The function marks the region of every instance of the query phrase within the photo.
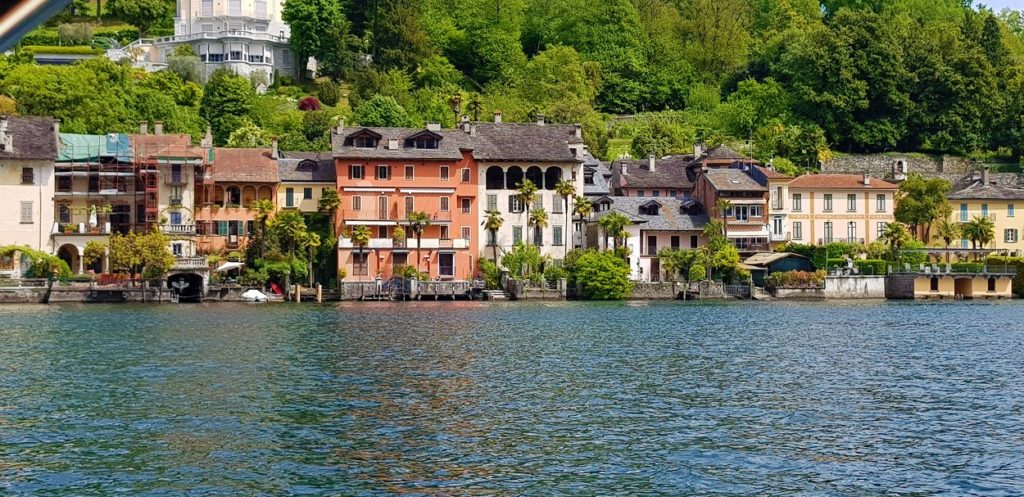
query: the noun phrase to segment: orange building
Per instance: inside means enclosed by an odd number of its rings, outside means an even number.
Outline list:
[[[279,182],[277,162],[271,149],[249,148],[213,148],[213,162],[202,182],[196,185],[196,215],[198,239],[198,249],[200,253],[217,253],[227,250],[243,250],[253,229],[256,211],[251,207],[256,200],[266,200],[275,201],[277,186]]]
[[[338,215],[339,224],[338,267],[346,270],[350,278],[390,276],[396,267],[410,265],[438,279],[470,279],[476,271],[476,248],[478,244],[478,166],[472,155],[472,139],[469,133],[459,130],[443,130],[432,124],[425,129],[399,128],[335,128],[332,139],[340,204]],[[426,213],[431,223],[421,232],[419,245],[408,221],[412,212]],[[356,226],[367,226],[371,231],[371,240],[366,247],[354,246],[349,235]],[[395,236],[399,226],[404,230],[406,236]]]

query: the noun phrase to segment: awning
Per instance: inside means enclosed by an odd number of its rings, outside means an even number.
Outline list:
[[[349,192],[370,192],[385,193],[394,192],[396,188],[387,188],[365,187],[344,187],[342,191]]]
[[[405,188],[401,188],[398,190],[402,193],[412,193],[435,194],[451,194],[455,192],[455,188],[422,188],[409,187]]]
[[[728,231],[727,237],[731,239],[732,238],[752,238],[767,237],[769,236],[769,232],[767,228],[763,228],[758,230],[754,230],[744,231],[737,230],[733,227],[730,227]]]
[[[762,197],[757,199],[729,199],[729,202],[733,205],[763,205],[767,203]]]
[[[236,262],[225,262],[214,270],[214,272],[225,272],[230,270],[237,269],[244,267],[245,265],[244,263]]]
[[[377,220],[348,220],[348,219],[343,222],[347,225],[356,225],[379,226],[393,226],[397,224],[397,221]]]

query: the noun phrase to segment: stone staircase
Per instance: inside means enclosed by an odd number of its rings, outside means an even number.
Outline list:
[[[509,295],[505,291],[501,290],[484,290],[481,292],[482,300],[510,300]]]

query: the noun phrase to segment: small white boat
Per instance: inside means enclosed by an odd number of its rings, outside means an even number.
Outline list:
[[[241,294],[241,298],[245,301],[250,302],[267,302],[268,298],[265,294],[258,290],[254,289],[249,289]]]

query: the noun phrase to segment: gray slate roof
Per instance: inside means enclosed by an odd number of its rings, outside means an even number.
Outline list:
[[[990,185],[984,185],[979,182],[975,182],[974,184],[958,191],[948,194],[948,199],[953,200],[1024,200],[1024,189],[988,184]]]
[[[566,162],[581,162],[583,158],[574,156],[568,148],[568,144],[583,144],[583,139],[576,137],[574,125],[505,123],[475,123],[476,135],[472,140],[474,147],[473,155],[477,160],[484,161]]]
[[[705,158],[717,160],[730,159],[742,160],[748,158],[723,144],[721,145],[714,147],[707,151],[704,155]]]
[[[612,189],[618,189],[623,187],[636,188],[661,188],[682,190],[690,190],[693,186],[693,182],[689,180],[686,174],[686,167],[693,159],[693,155],[685,155],[681,156],[666,156],[655,160],[655,171],[649,171],[649,160],[621,159],[614,161],[611,167],[612,173]],[[625,164],[627,173],[622,175],[622,168]]]
[[[595,218],[599,219],[614,212],[619,212],[627,216],[635,223],[643,223],[642,229],[647,230],[676,231],[700,231],[708,221],[708,216],[703,214],[695,215],[681,213],[682,201],[671,197],[635,197],[613,196],[606,198],[612,202],[609,210],[595,213]],[[659,215],[655,216],[641,213],[639,207],[652,202],[660,203]]]
[[[731,168],[712,168],[702,174],[718,191],[767,191],[767,187],[757,182],[746,172],[739,169]]]
[[[277,161],[279,175],[281,182],[321,182],[336,183],[336,168],[331,152],[280,152],[281,157]]]
[[[473,148],[469,135],[462,131],[451,129],[442,130],[434,132],[442,137],[436,149],[421,149],[405,147],[405,139],[424,130],[423,128],[383,128],[379,127],[363,128],[344,128],[341,134],[332,133],[333,158],[350,159],[393,159],[397,160],[408,159],[451,161],[461,160],[463,156],[461,150]],[[382,136],[376,148],[361,148],[344,145],[344,138],[365,129]],[[392,149],[388,148],[390,139],[398,139],[398,149]]]
[[[598,159],[588,154],[585,159],[584,166],[585,171],[593,173],[593,184],[585,184],[583,192],[584,196],[597,196],[608,195],[610,193],[610,181],[612,173],[606,164]]]
[[[54,118],[44,117],[0,116],[0,121],[6,121],[6,133],[11,136],[11,150],[0,151],[0,159],[37,160],[55,160],[57,156],[57,141]]]

